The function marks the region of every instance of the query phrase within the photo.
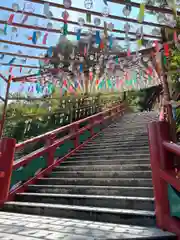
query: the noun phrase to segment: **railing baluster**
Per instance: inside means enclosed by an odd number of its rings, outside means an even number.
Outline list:
[[[54,161],[54,158],[55,148],[51,149],[51,147],[48,153],[48,157],[47,162],[48,166],[52,165]],[[49,146],[50,146],[54,143],[55,139],[56,136],[54,135],[50,136],[46,139],[46,147]]]
[[[94,126],[94,122],[95,122],[97,118],[93,119],[95,118],[91,118],[90,121],[91,128],[90,129],[91,136],[93,136],[94,132],[93,128]]]
[[[79,133],[78,135],[79,128],[79,124],[75,124],[74,126],[74,130],[76,135],[75,134],[75,138],[74,142],[75,148],[77,148],[79,144]]]

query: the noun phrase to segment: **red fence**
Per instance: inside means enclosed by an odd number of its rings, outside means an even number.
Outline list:
[[[82,147],[89,141],[97,135],[99,131],[100,131],[114,120],[118,116],[124,113],[124,105],[119,105],[112,108],[68,125],[54,130],[45,134],[39,136],[28,140],[22,143],[15,144],[15,139],[2,139],[0,145],[0,150],[1,154],[0,161],[0,186],[4,186],[0,188],[0,203],[3,204],[7,199],[12,200],[16,193],[25,191],[25,190],[29,184],[33,184],[37,179],[51,172],[53,168],[60,164],[61,162],[65,160],[70,156],[76,151]],[[36,144],[40,142],[43,142],[43,147],[42,144],[39,148],[15,161],[14,160],[15,153],[23,149],[28,145]],[[65,147],[67,151],[65,151],[64,155],[60,156],[58,150],[61,146]],[[31,168],[27,168],[30,164]],[[74,145],[71,147],[70,145]]]
[[[149,139],[150,153],[151,159],[152,177],[154,189],[156,216],[157,224],[161,229],[173,232],[179,236],[180,236],[180,218],[177,217],[171,214],[171,204],[169,200],[168,191],[168,187],[172,186],[175,191],[180,192],[180,179],[177,178],[177,174],[175,170],[175,166],[179,164],[180,166],[180,146],[171,142],[170,128],[168,122],[153,122],[148,125]],[[177,209],[180,211],[180,196],[179,198]]]

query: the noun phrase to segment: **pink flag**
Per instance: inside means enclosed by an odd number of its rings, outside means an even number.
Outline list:
[[[130,49],[128,49],[127,54],[128,57],[132,56],[131,55]]]
[[[174,41],[177,42],[178,38],[177,37],[177,33],[178,32],[174,31]]]
[[[12,13],[9,17],[9,18],[7,22],[8,24],[12,24],[13,20],[15,15],[13,14]]]
[[[47,41],[48,33],[45,33],[44,37],[43,38],[43,44],[46,44]]]

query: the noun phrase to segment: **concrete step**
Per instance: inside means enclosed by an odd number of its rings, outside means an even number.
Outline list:
[[[130,189],[132,186],[141,187],[152,187],[152,180],[150,179],[144,178],[135,178],[137,179],[131,178],[88,178],[41,178],[38,180],[38,184],[44,185],[42,184],[48,185],[46,184],[55,185],[87,185],[92,186],[96,185],[111,186],[128,186]]]
[[[67,194],[81,194],[90,195],[106,195],[125,196],[129,196],[148,197],[153,197],[153,188],[151,187],[134,187],[108,186],[91,186],[91,187],[87,185],[83,186],[83,185],[37,185],[29,185],[28,188],[28,192],[50,193]]]
[[[49,175],[50,177],[71,178],[109,178],[151,178],[151,171],[114,171],[98,171],[100,170],[94,171],[83,171],[85,170],[79,171],[73,171],[69,170],[71,171],[59,171],[53,172],[50,174]]]
[[[120,130],[118,128],[118,132],[117,129],[111,130],[113,129],[106,131],[104,131],[100,132],[98,136],[99,137],[110,137],[111,135],[116,137],[127,136],[146,136],[147,138],[148,134],[147,129],[145,130],[140,130],[142,131],[136,130],[126,130],[128,129]]]
[[[70,161],[85,161],[92,160],[98,162],[103,161],[104,163],[108,162],[119,161],[118,164],[122,161],[123,163],[125,160],[125,164],[129,164],[129,162],[133,164],[134,162],[135,164],[136,160],[138,161],[142,161],[141,164],[144,161],[146,161],[146,165],[148,163],[150,163],[150,158],[149,154],[145,156],[142,157],[144,158],[138,158],[138,154],[137,157],[133,158],[133,155],[132,157],[128,157],[128,155],[114,156],[111,159],[111,156],[107,156],[107,155],[100,157],[102,156],[89,156],[91,157],[85,156],[81,156],[81,154],[77,155],[79,156],[73,156],[73,155],[66,160],[67,162]]]
[[[127,141],[135,140],[138,141],[146,141],[147,143],[148,139],[148,136],[135,136],[137,135],[131,136],[127,136],[126,135],[119,137],[120,136],[109,137],[101,136],[97,137],[96,142],[100,141],[104,143],[109,142],[114,142],[118,141],[116,142]]]
[[[120,144],[115,142],[115,143],[106,144],[103,146],[102,144],[100,148],[101,149],[107,150],[108,148],[115,149],[126,149],[124,150],[129,149],[127,150],[132,149],[134,150],[135,149],[149,150],[149,146],[147,145],[142,145],[142,147],[139,143],[139,145],[129,144],[125,142],[120,143]],[[95,149],[99,149],[95,146],[93,145],[97,142],[94,142],[94,144],[89,144],[89,143],[82,148],[82,149],[86,150]],[[135,141],[134,143],[136,143]]]
[[[86,159],[88,158],[105,159],[133,159],[131,158],[137,159],[141,158],[142,159],[149,159],[150,155],[151,154],[141,154],[143,153],[137,154],[133,152],[130,152],[126,154],[115,154],[115,153],[110,155],[98,154],[93,153],[91,154],[85,152],[83,153],[76,153],[70,158],[74,157],[72,158],[80,158],[78,157]]]
[[[101,147],[117,146],[121,147],[126,146],[139,147],[146,146],[147,148],[148,144],[148,140],[146,141],[141,141],[134,139],[136,140],[126,141],[124,140],[120,141],[112,142],[112,140],[107,142],[101,141],[90,141],[86,146],[86,147],[90,146],[90,147],[94,146]]]
[[[135,147],[129,147],[126,145],[125,144],[123,145],[117,146],[119,145],[111,145],[106,144],[105,146],[101,145],[96,145],[90,144],[92,145],[87,145],[86,147],[81,149],[77,151],[77,153],[86,152],[97,152],[97,150],[100,154],[107,153],[116,153],[116,155],[122,154],[124,155],[123,153],[127,154],[127,153],[131,152],[135,152],[136,154],[140,152],[144,154],[149,154],[149,148],[147,147],[133,146]]]
[[[55,171],[140,171],[138,170],[145,171],[150,170],[150,164],[124,164],[122,165],[87,165],[71,166],[67,166],[65,165],[56,167],[54,170]]]
[[[105,131],[101,132],[98,136],[97,138],[111,138],[112,135],[113,139],[115,136],[115,138],[128,137],[140,137],[144,138],[149,136],[148,135],[147,131],[142,132],[141,130],[141,132],[137,131],[130,131],[126,130],[122,131],[119,131],[119,128],[117,133],[117,130],[115,131],[116,130],[112,131],[112,130],[107,132]]]
[[[142,159],[144,160],[138,159],[129,159],[121,160],[117,159],[109,160],[102,160],[90,159],[84,160],[84,158],[78,158],[80,159],[75,158],[72,158],[68,159],[63,162],[62,162],[60,166],[72,166],[77,165],[75,166],[84,165],[116,165],[121,164],[119,165],[126,164],[146,164],[150,162],[149,159]]]
[[[42,193],[20,193],[16,195],[16,201],[33,202],[37,202],[42,203],[70,205],[85,206],[100,207],[107,208],[105,207],[112,208],[129,209],[144,210],[153,211],[154,207],[154,200],[153,198],[141,197],[136,197],[118,196],[96,195],[88,195],[64,194]]]
[[[129,153],[130,149],[129,150],[126,146],[126,148],[109,148],[111,147],[103,149],[102,148],[98,149],[97,148],[93,149],[83,149],[83,148],[77,151],[77,153],[87,153],[91,154],[95,153],[95,155],[99,153],[99,154],[103,153],[104,154],[109,154],[113,153],[113,154],[117,153],[118,154],[122,153],[126,154],[124,153]],[[139,148],[134,148],[133,151],[134,152],[137,154],[140,153],[145,154],[149,154],[149,149],[145,148],[147,149]]]
[[[105,129],[105,131],[114,130],[118,128],[119,132],[126,130],[129,131],[137,130],[141,131],[142,130],[146,130],[147,132],[147,123],[141,125],[133,124],[132,122],[126,121],[128,122],[124,122],[120,121],[122,122],[117,122],[111,125]]]
[[[103,137],[103,140],[108,139],[112,138],[110,137],[113,136],[115,138],[131,138],[144,139],[148,138],[148,133],[146,132],[142,133],[134,132],[123,131],[125,132],[119,132],[119,128],[118,130],[118,132],[116,128],[116,132],[108,131],[110,132],[105,132],[103,131],[98,134],[97,139],[102,139]]]
[[[122,131],[127,129],[127,130],[131,131],[133,130],[137,130],[141,131],[143,129],[147,129],[147,123],[142,124],[144,123],[140,124],[142,125],[136,124],[132,123],[134,122],[129,121],[125,122],[127,121],[122,122],[124,121],[117,121],[107,127],[105,130],[106,131],[108,131],[110,129],[114,130],[118,128],[118,130]]]
[[[154,211],[135,210],[131,209],[125,209],[103,208],[97,207],[77,206],[54,204],[26,202],[19,202],[13,201],[15,202],[8,202],[4,205],[3,210],[17,213],[34,214],[44,216],[62,217],[69,218],[76,218],[84,220],[108,222],[122,224],[127,224],[143,226],[155,226],[155,215]]]

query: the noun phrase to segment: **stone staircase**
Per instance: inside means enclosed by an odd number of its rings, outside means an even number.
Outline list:
[[[134,113],[128,114],[114,123],[106,129],[95,139],[90,142],[82,149],[77,152],[71,157],[53,170],[51,174],[38,180],[37,184],[29,186],[28,191],[24,193],[17,194],[15,201],[6,203],[3,210],[5,211],[24,214],[32,214],[55,217],[104,222],[104,224],[109,223],[132,225],[149,228],[155,227],[155,220],[153,190],[151,178],[147,129],[147,122],[157,119],[157,115],[154,111],[149,113]],[[167,239],[167,233],[162,232],[158,236]],[[152,238],[142,238],[146,240]]]

